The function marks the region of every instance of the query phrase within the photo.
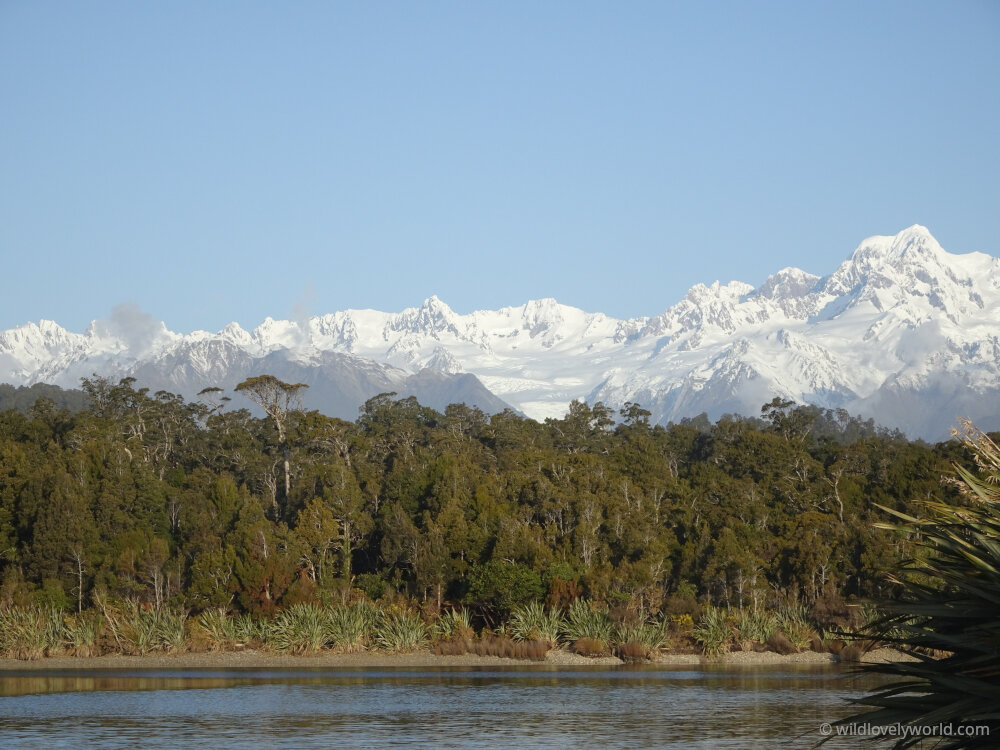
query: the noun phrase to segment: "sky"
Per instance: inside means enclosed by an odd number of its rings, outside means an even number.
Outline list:
[[[841,2],[460,2],[63,2],[0,0],[0,253],[4,282],[0,302],[0,330],[47,318],[78,332],[123,304],[143,310],[178,333],[363,307],[397,312],[435,294],[460,313],[509,306],[544,297],[618,318],[660,314],[696,284],[738,279],[755,285],[786,265],[828,275],[864,238],[923,223],[948,251],[1000,253],[1000,5],[996,0]]]

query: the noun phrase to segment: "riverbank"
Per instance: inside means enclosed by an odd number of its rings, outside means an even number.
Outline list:
[[[345,668],[402,668],[492,666],[616,666],[624,663],[616,657],[585,657],[563,650],[551,650],[542,662],[473,655],[436,655],[427,650],[404,653],[369,652],[343,653],[324,652],[310,655],[290,655],[249,649],[240,651],[211,652],[157,653],[140,656],[112,654],[93,657],[56,656],[35,660],[0,659],[0,671],[172,669],[256,669]],[[657,666],[691,666],[704,663],[739,666],[775,665],[817,665],[838,663],[833,655],[807,652],[789,655],[781,655],[769,652],[733,652],[711,659],[695,654],[663,654],[646,663]],[[861,661],[869,663],[912,660],[908,656],[892,649],[877,649],[864,655]]]

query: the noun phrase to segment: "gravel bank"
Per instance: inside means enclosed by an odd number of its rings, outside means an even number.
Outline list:
[[[408,653],[326,653],[296,656],[249,650],[224,652],[160,654],[140,656],[107,655],[96,657],[55,656],[33,661],[0,659],[0,671],[97,669],[102,670],[165,669],[241,669],[253,668],[276,669],[327,668],[404,668],[470,666],[579,666],[622,665],[622,661],[616,657],[587,658],[562,650],[549,651],[544,662],[538,662],[473,655],[439,656],[425,650]],[[829,664],[836,661],[831,655],[808,652],[784,656],[768,652],[733,652],[711,660],[692,654],[666,654],[656,657],[650,664],[666,666],[682,666],[703,663],[738,665]],[[864,662],[906,661],[912,658],[891,649],[878,649],[865,655]]]

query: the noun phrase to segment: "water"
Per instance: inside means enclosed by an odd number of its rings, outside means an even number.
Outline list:
[[[871,678],[859,678],[837,668],[618,668],[509,668],[370,669],[102,671],[0,674],[0,745],[5,748],[235,748],[253,745],[273,750],[284,748],[429,747],[438,748],[804,748],[820,739],[819,726],[852,712],[844,702],[872,687]],[[826,748],[853,747],[833,741]]]

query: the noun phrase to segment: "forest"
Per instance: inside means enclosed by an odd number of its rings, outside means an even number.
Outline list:
[[[28,407],[0,412],[0,607],[45,606],[73,613],[110,599],[197,613],[211,609],[270,616],[295,604],[400,600],[431,614],[456,607],[491,625],[528,602],[564,608],[580,597],[612,610],[658,613],[694,612],[700,607],[752,608],[857,601],[892,595],[885,574],[914,553],[913,541],[872,526],[886,517],[877,505],[907,513],[930,497],[962,502],[948,476],[971,459],[957,440],[928,446],[844,413],[775,400],[762,407],[760,418],[724,417],[711,424],[704,416],[665,427],[649,423],[649,412],[632,402],[619,411],[574,401],[564,418],[537,422],[509,411],[489,416],[474,408],[453,404],[442,414],[390,393],[370,398],[353,424],[297,407],[302,387],[266,375],[243,382],[232,395],[209,388],[194,401],[95,376],[82,382],[86,406],[70,411],[46,395]]]

